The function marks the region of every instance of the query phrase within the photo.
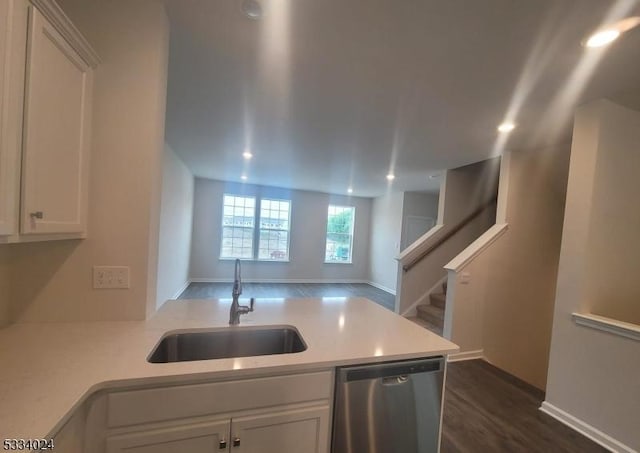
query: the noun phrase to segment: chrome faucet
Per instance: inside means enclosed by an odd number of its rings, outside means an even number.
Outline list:
[[[240,315],[249,313],[254,311],[254,298],[250,298],[250,306],[245,306],[239,305],[238,299],[242,293],[241,270],[241,264],[239,259],[235,260],[234,282],[232,292],[232,298],[233,300],[230,309],[229,325],[236,325],[240,324]]]

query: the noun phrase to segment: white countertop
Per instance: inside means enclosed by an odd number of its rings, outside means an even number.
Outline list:
[[[296,327],[309,348],[301,353],[160,364],[150,364],[145,359],[163,335],[168,331],[196,328],[228,328],[230,299],[212,300],[168,301],[150,320],[137,322],[35,323],[14,324],[0,331],[0,438],[48,438],[55,434],[73,412],[95,390],[139,384],[182,381],[186,382],[223,377],[324,369],[350,364],[424,357],[452,353],[458,350],[456,345],[366,299],[358,298],[306,298],[302,299],[257,299],[255,312],[242,316],[239,328],[263,325],[287,325]]]

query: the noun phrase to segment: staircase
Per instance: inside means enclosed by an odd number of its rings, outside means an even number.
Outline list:
[[[434,292],[429,295],[429,303],[416,306],[417,312],[417,317],[409,317],[408,319],[425,328],[439,335],[442,335],[444,323],[444,316],[446,301],[447,284],[446,282],[442,284],[442,292]]]

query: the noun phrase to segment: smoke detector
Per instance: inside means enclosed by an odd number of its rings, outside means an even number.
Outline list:
[[[262,5],[256,0],[242,0],[241,9],[244,15],[250,19],[257,20],[261,18],[263,14]]]

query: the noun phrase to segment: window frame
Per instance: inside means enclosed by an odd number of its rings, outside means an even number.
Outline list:
[[[255,255],[256,246],[255,241],[256,213],[257,208],[258,210],[258,200],[257,196],[251,195],[242,195],[230,193],[223,193],[222,198],[222,207],[221,216],[219,224],[221,229],[220,233],[219,260],[234,260],[239,259],[245,261],[252,260]],[[224,200],[226,196],[244,198],[252,198],[254,201],[254,206],[253,227],[243,227],[252,230],[252,237],[251,254],[252,258],[235,257],[223,256],[224,238],[224,230],[225,226],[224,224],[225,212],[224,214],[225,204]],[[242,228],[241,226],[236,228]]]
[[[327,220],[325,224],[325,233],[324,264],[353,264],[353,259],[354,251],[353,247],[355,234],[356,210],[355,206],[348,205],[328,204],[327,207]],[[352,214],[352,222],[350,235],[349,254],[349,260],[344,261],[338,260],[327,260],[326,245],[327,245],[329,230],[328,232],[329,220],[329,210],[331,207],[342,208],[347,208],[351,210]]]
[[[221,230],[219,236],[220,240],[218,260],[223,261],[234,261],[239,258],[242,261],[253,261],[283,263],[290,263],[291,253],[290,247],[291,243],[292,215],[292,207],[293,203],[291,199],[263,196],[259,194],[240,194],[223,192],[222,197],[222,210],[219,223]],[[251,198],[255,201],[252,233],[251,258],[242,258],[223,256],[222,253],[223,249],[224,219],[225,216],[224,211],[225,205],[224,200],[226,196],[245,198]],[[260,225],[262,205],[262,200],[282,202],[288,202],[289,206],[288,215],[288,230],[282,229],[275,229],[270,231],[287,231],[287,259],[273,259],[259,258],[260,240]]]
[[[256,230],[254,233],[254,240],[256,247],[253,260],[265,262],[290,262],[291,221],[292,205],[292,200],[283,199],[279,198],[267,197],[258,196],[258,217],[256,225]],[[282,259],[260,258],[260,234],[262,229],[260,225],[262,217],[261,215],[262,211],[262,203],[264,200],[272,202],[274,201],[279,202],[287,202],[289,206],[287,222],[288,224],[288,229],[264,229],[266,231],[287,231],[287,240],[286,253],[287,259]]]

